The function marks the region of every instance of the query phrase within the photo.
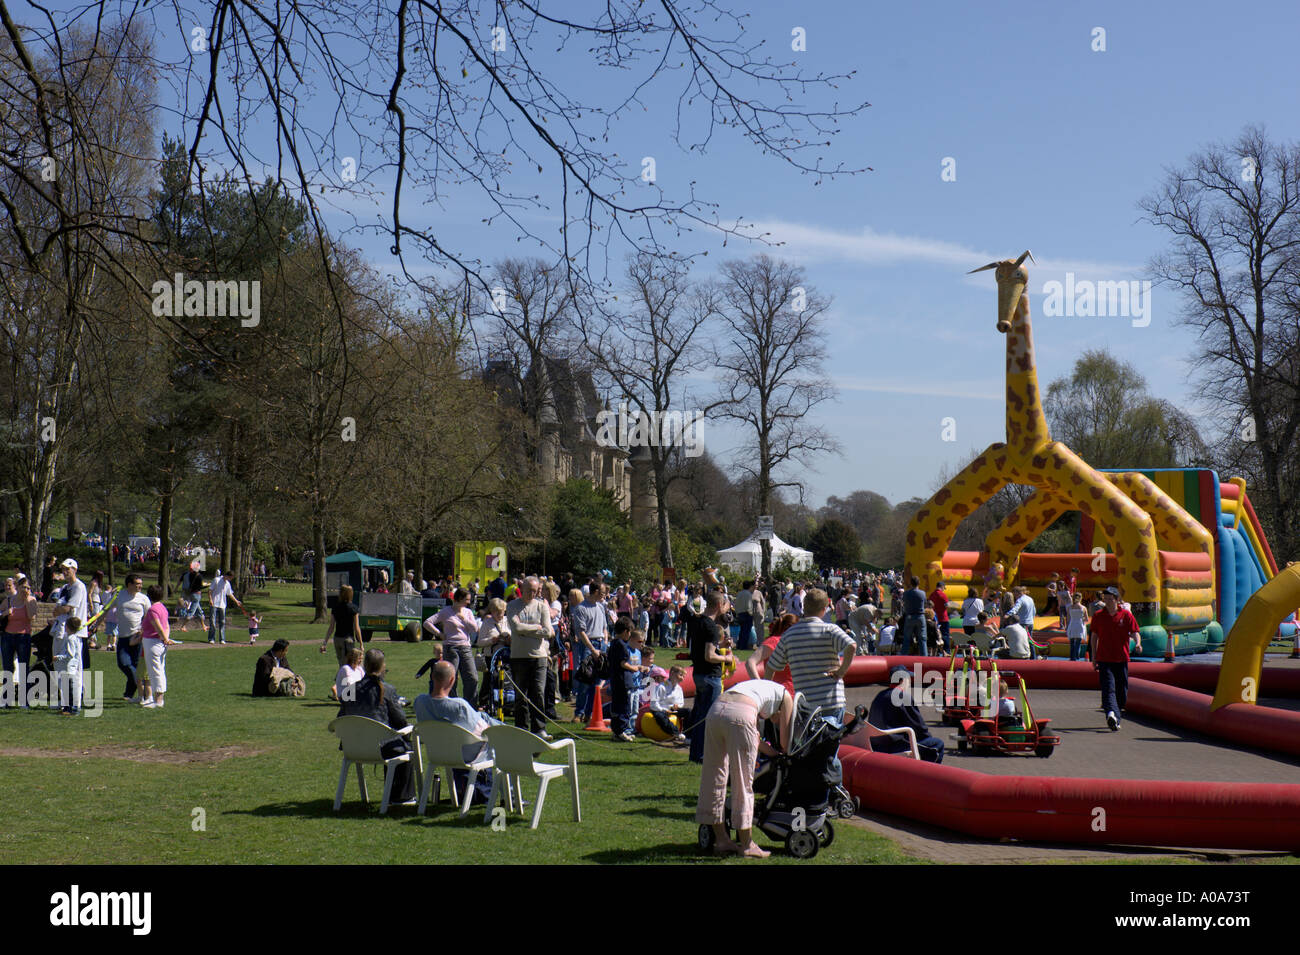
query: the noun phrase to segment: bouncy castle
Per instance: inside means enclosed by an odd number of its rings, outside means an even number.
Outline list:
[[[962,601],[971,587],[1024,585],[1041,607],[1054,573],[1062,583],[1072,576],[1085,593],[1116,585],[1140,624],[1144,653],[1157,655],[1184,654],[1219,648],[1248,599],[1279,571],[1240,477],[1223,482],[1209,469],[1095,470],[1061,442],[1051,440],[1039,393],[1026,286],[1025,256],[992,264],[999,287],[997,330],[1006,335],[1006,440],[991,445],[919,509],[907,528],[905,574],[917,576],[928,593],[942,580],[951,600]],[[1036,491],[990,532],[979,552],[948,551],[959,524],[1010,482],[1032,486]],[[1082,516],[1076,553],[1060,554],[1025,553],[1025,548],[1065,513],[1078,510]],[[1294,613],[1280,627],[1283,638],[1296,634]],[[1053,629],[1060,623],[1054,615],[1035,621],[1040,629]]]

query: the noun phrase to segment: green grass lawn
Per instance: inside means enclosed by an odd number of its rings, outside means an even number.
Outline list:
[[[421,819],[412,808],[394,808],[386,818],[377,815],[383,777],[369,768],[370,808],[362,807],[354,771],[340,813],[331,810],[342,757],[327,726],[337,709],[327,698],[337,665],[332,650],[324,656],[308,645],[293,645],[288,661],[309,683],[305,699],[250,697],[254,661],[273,638],[321,641],[325,627],[312,625],[307,585],[273,585],[270,596],[250,599],[248,606],[266,611],[259,646],[177,647],[167,655],[169,688],[164,710],[146,710],[120,701],[124,681],[110,653],[92,650],[90,670],[103,673],[103,712],[98,718],[65,718],[48,709],[0,711],[0,801],[6,808],[0,832],[0,857],[7,863],[456,863],[742,863],[701,855],[695,847],[694,808],[700,773],[682,751],[643,742],[615,744],[597,734],[577,734],[583,822],[574,824],[567,782],[552,783],[539,830],[529,831],[526,818],[512,816],[504,832],[484,826],[481,809],[461,821],[446,799]],[[837,824],[835,842],[811,863],[912,862],[893,843],[851,823]],[[389,657],[389,680],[410,700],[427,687],[413,675],[430,654],[430,645],[375,640]],[[228,638],[246,643],[246,633],[228,630]],[[201,632],[175,635],[199,643]],[[770,861],[794,862],[780,850]],[[535,788],[526,783],[530,809]]]

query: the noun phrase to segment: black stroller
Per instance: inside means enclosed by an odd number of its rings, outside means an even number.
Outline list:
[[[796,698],[796,713],[789,752],[771,757],[761,756],[754,778],[754,827],[775,840],[784,842],[787,850],[796,858],[809,859],[834,840],[833,815],[849,818],[855,814],[859,803],[842,785],[842,772],[837,756],[840,740],[858,729],[861,714],[855,715],[842,725],[821,715],[821,707],[810,711],[800,693]],[[705,849],[712,848],[714,837],[711,826],[701,825],[698,833],[699,845]],[[769,720],[763,736],[771,743],[777,739],[775,728]],[[729,801],[725,821],[729,830],[732,826]]]

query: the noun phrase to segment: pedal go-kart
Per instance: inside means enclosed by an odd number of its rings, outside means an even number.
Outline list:
[[[1017,700],[1014,714],[1009,716],[1001,715],[1001,698],[994,699],[985,715],[961,720],[958,741],[958,751],[965,751],[968,747],[976,755],[990,755],[996,752],[1033,754],[1042,758],[1049,758],[1060,741],[1060,737],[1047,731],[1050,719],[1034,720],[1025,682],[1016,672],[1008,671],[999,674],[1001,681]],[[995,664],[992,672],[997,673]]]
[[[955,646],[951,654],[947,677],[944,684],[944,703],[941,719],[942,725],[959,726],[963,720],[975,719],[983,713],[979,698],[978,675],[980,671],[980,651],[973,643],[965,646]],[[961,669],[957,669],[959,657],[961,661]]]

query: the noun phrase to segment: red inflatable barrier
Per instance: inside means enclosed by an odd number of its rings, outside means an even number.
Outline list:
[[[1300,755],[1300,712],[1240,703],[1227,704],[1216,711],[1210,710],[1212,696],[1143,680],[1130,680],[1127,706],[1129,710],[1208,735],[1236,742],[1249,747]]]
[[[862,807],[915,819],[988,840],[1009,839],[1086,844],[1122,844],[1295,851],[1300,848],[1300,785],[1236,783],[1137,781],[1079,778],[994,776],[910,759],[905,756],[876,754],[850,746],[840,747],[846,787],[862,800]]]

